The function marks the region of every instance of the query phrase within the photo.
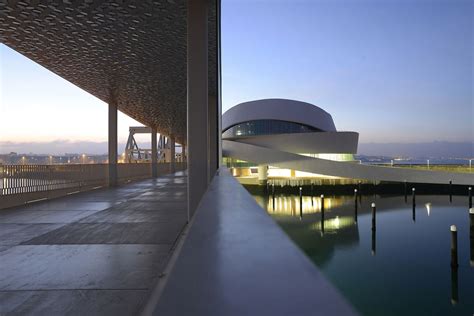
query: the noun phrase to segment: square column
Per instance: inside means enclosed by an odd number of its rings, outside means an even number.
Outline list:
[[[218,105],[216,96],[208,95],[208,129],[209,145],[208,149],[209,161],[209,169],[208,182],[210,183],[216,172],[219,166],[218,163],[218,139],[219,141],[218,134],[217,124],[218,120]]]
[[[258,181],[259,185],[267,185],[268,177],[268,166],[266,165],[258,165]]]
[[[208,33],[210,38],[215,38],[215,41],[210,41],[209,43],[209,65],[208,63],[209,70],[208,72],[209,76],[208,80],[209,84],[208,89],[208,115],[209,151],[209,181],[211,181],[220,166],[222,160],[221,153],[221,147],[220,143],[221,137],[221,98],[220,55],[220,10],[221,0],[214,0],[209,2],[211,13],[215,10],[216,18],[208,20]]]
[[[108,107],[108,169],[108,182],[109,186],[117,186],[117,161],[118,149],[117,120],[117,107],[116,102],[110,101]]]
[[[151,137],[152,157],[151,164],[152,173],[152,177],[155,178],[157,177],[157,130],[156,128],[152,128]]]
[[[221,64],[221,4],[221,0],[217,0],[216,3],[216,40],[217,47],[216,45],[217,66],[216,64],[217,88],[217,126],[217,168],[219,168],[223,162],[222,149],[222,87]]]
[[[188,222],[194,213],[199,203],[207,188],[209,175],[208,168],[209,163],[208,150],[208,36],[207,26],[208,20],[208,0],[187,0],[187,116],[187,142],[188,152],[187,156],[188,178]]]

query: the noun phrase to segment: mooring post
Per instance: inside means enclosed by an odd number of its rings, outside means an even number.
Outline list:
[[[474,267],[474,208],[470,208],[469,212],[470,222],[470,266],[473,267]]]
[[[302,193],[302,187],[299,187],[299,193],[300,209],[300,219],[302,219],[303,215],[303,208]]]
[[[357,223],[358,217],[358,208],[357,193],[357,189],[354,189],[354,202],[355,212],[354,217],[355,223]]]
[[[322,195],[320,196],[321,200],[321,231],[324,235],[324,224],[325,210],[324,199],[324,195]]]
[[[320,196],[321,200],[321,211],[324,217],[325,206],[324,203],[324,195],[322,195]]]
[[[450,229],[451,233],[451,293],[452,295],[451,302],[455,306],[458,302],[458,262],[457,239],[457,229],[455,225],[451,225]]]
[[[451,267],[455,269],[459,268],[458,267],[458,257],[457,228],[455,225],[451,225],[450,227],[451,235]]]
[[[468,200],[469,208],[472,208],[472,187],[469,187],[468,190]]]
[[[412,207],[412,218],[413,222],[416,222],[416,204],[413,204]]]
[[[416,197],[415,188],[412,188],[412,204],[415,205],[416,205]]]
[[[371,204],[372,212],[372,230],[375,231],[376,229],[376,204],[374,203]]]

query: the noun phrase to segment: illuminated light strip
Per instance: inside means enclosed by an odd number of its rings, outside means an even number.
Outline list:
[[[26,202],[26,204],[28,204],[41,201],[47,200],[49,198],[42,198],[38,199],[32,200]]]

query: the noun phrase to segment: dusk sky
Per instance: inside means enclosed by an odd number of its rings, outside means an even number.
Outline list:
[[[357,1],[343,0],[319,1],[271,0],[265,1],[223,0],[222,39],[223,111],[241,102],[265,98],[284,98],[300,100],[315,104],[329,112],[333,117],[338,129],[360,132],[360,143],[411,143],[441,141],[452,142],[474,142],[473,69],[473,2],[457,0],[435,1]],[[0,154],[12,148],[4,142],[56,142],[50,151],[59,152],[67,151],[61,144],[63,140],[102,142],[107,140],[107,108],[106,104],[0,43]],[[119,138],[124,143],[128,135],[128,126],[140,124],[122,114],[119,118]],[[23,152],[32,151],[24,147]]]

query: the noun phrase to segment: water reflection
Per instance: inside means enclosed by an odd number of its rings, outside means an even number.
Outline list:
[[[324,223],[325,228],[327,232],[334,233],[335,233],[339,230],[345,229],[354,225],[356,223],[355,222],[352,217],[342,217],[336,216],[335,218],[327,219],[322,222],[318,222],[310,225],[310,229],[314,231],[320,231],[322,223]]]
[[[372,230],[371,247],[371,254],[374,255],[376,254],[376,230]]]
[[[359,206],[358,200],[361,197],[356,193],[355,195],[346,197],[324,196],[324,200],[320,197],[302,196],[300,200],[300,195],[277,195],[273,200],[273,196],[255,196],[258,203],[272,215],[282,219],[280,223],[296,242],[305,244],[305,252],[315,260],[321,264],[329,260],[335,248],[341,246],[347,246],[358,243],[359,239],[359,232],[357,226],[358,210]],[[354,208],[354,217],[340,209],[346,207],[351,204]],[[299,225],[303,225],[307,228],[300,230]],[[302,219],[294,223],[291,219]],[[290,232],[295,232],[295,236]],[[362,210],[363,213],[368,210]]]
[[[279,195],[275,197],[275,209],[272,208],[272,198],[267,196],[255,197],[260,204],[278,223],[289,236],[356,307],[364,315],[470,315],[474,309],[474,300],[467,299],[474,296],[474,267],[474,245],[474,216],[470,225],[466,212],[467,200],[463,197],[453,196],[453,203],[449,204],[447,195],[437,196],[416,195],[412,202],[417,201],[420,207],[416,210],[416,203],[404,204],[404,195],[396,196],[377,196],[377,230],[371,231],[371,204],[374,200],[373,195],[365,196],[363,204],[359,202],[359,193],[345,196],[325,196],[325,216],[321,212],[321,197],[315,197],[312,205],[310,196],[302,197],[302,209],[299,194],[285,196]],[[451,224],[456,224],[460,231],[459,248],[459,269],[452,271],[449,264],[449,243],[450,235],[446,233]],[[300,220],[300,208],[304,217]],[[372,299],[376,292],[378,300]],[[417,225],[412,224],[412,220],[417,220]],[[453,307],[450,301],[457,306]]]
[[[453,268],[452,270],[451,268],[451,301],[452,305],[456,305],[459,301],[459,297],[458,293],[459,289],[458,280],[458,270],[457,268]]]
[[[425,206],[427,211],[427,215],[430,216],[431,210],[431,203],[426,203]]]
[[[255,196],[257,203],[263,208],[271,212],[278,214],[284,214],[286,215],[299,216],[301,212],[303,215],[308,214],[321,213],[321,198],[312,198],[309,196],[302,196],[300,205],[300,196],[293,195],[295,196],[287,195],[278,195],[271,199],[267,196]],[[324,205],[325,211],[329,211],[334,208],[345,204],[345,199],[330,197],[324,197]],[[302,204],[302,210],[300,206]]]
[[[473,267],[474,267],[474,234],[471,228],[470,249],[470,266]]]
[[[359,231],[353,216],[342,216],[338,215],[325,218],[322,221],[321,213],[317,213],[313,219],[305,218],[303,222],[305,229],[300,229],[301,221],[289,221],[283,220],[278,222],[297,244],[304,245],[302,248],[309,257],[319,265],[324,265],[329,262],[335,250],[340,247],[350,247],[359,243]]]

